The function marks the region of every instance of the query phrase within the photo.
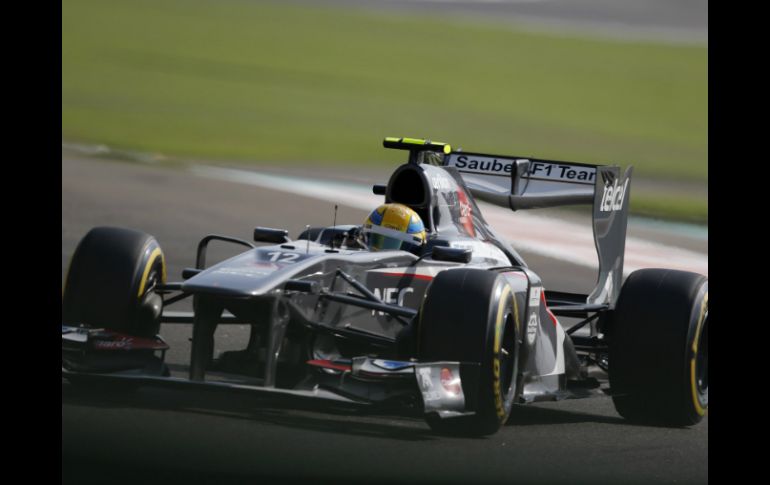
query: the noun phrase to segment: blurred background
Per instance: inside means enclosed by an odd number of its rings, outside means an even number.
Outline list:
[[[708,215],[707,0],[274,0],[70,0],[62,3],[62,144],[107,147],[113,153],[141,153],[153,162],[171,165],[199,159],[211,163],[329,167],[342,173],[355,167],[395,167],[393,155],[381,147],[384,136],[427,137],[472,151],[605,164],[635,165],[631,205],[633,214],[706,225]]]

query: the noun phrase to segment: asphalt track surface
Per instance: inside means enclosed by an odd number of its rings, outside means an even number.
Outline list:
[[[62,379],[62,483],[112,482],[215,483],[250,481],[260,478],[278,482],[313,478],[336,482],[387,481],[411,482],[638,483],[706,483],[708,479],[708,416],[697,427],[676,429],[631,425],[619,417],[608,397],[517,406],[511,423],[495,435],[481,440],[435,437],[419,416],[364,415],[336,409],[319,409],[257,396],[144,388],[131,395],[73,388]],[[193,266],[196,243],[205,234],[218,233],[249,239],[254,225],[285,227],[295,236],[306,224],[323,225],[332,223],[331,205],[275,191],[197,177],[185,171],[92,158],[62,151],[62,281],[70,257],[79,239],[94,225],[128,226],[154,234],[165,251],[171,280],[179,279],[183,267]],[[555,288],[570,291],[587,291],[596,277],[591,270],[523,253],[530,266]],[[191,328],[185,324],[161,329],[172,349],[167,358],[171,364],[186,364]],[[248,331],[243,326],[225,326],[217,331],[217,351],[239,348]],[[338,223],[358,223],[366,213],[340,206]],[[361,179],[361,174],[339,174],[343,177]]]

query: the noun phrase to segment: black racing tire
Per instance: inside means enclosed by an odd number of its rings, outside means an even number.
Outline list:
[[[469,395],[472,389],[464,389],[466,404],[475,403],[475,415],[443,418],[434,413],[426,414],[426,420],[431,429],[441,434],[465,436],[482,436],[496,433],[507,421],[517,393],[517,387],[520,325],[518,321],[515,295],[503,276],[490,271],[477,269],[457,269],[440,272],[428,289],[418,319],[418,355],[421,361],[455,361],[480,363],[480,371],[475,395]]]
[[[138,231],[112,227],[97,227],[88,232],[76,249],[71,261],[63,292],[62,323],[73,325],[83,324],[95,328],[105,328],[135,336],[152,337],[158,333],[163,302],[161,296],[153,291],[156,284],[164,282],[166,277],[165,260],[159,245],[153,237]]]
[[[632,273],[624,284],[612,318],[609,332],[609,379],[615,407],[619,414],[630,421],[653,425],[690,426],[701,421],[708,408],[708,281],[705,276],[688,272],[663,269],[644,269]]]

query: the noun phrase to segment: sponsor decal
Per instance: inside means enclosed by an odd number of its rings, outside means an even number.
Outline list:
[[[91,346],[96,350],[135,350],[139,349],[158,350],[164,350],[170,348],[163,342],[151,339],[136,337],[119,335],[119,334],[106,333],[101,335],[94,335],[94,339],[91,342]]]
[[[414,287],[405,287],[403,288],[374,288],[373,293],[375,296],[385,303],[391,304],[395,304],[399,306],[404,306],[404,300],[406,295],[414,292]],[[373,317],[376,311],[380,315],[384,315],[385,313],[380,311],[372,310],[372,315]]]
[[[432,173],[430,178],[431,184],[434,189],[438,191],[451,191],[455,186],[454,180],[449,178],[448,176],[445,176],[443,172],[437,172],[433,174]]]
[[[604,185],[604,190],[599,208],[601,212],[608,212],[617,211],[622,208],[626,191],[630,180],[628,177],[621,187],[618,183],[617,178],[612,185],[608,184]]]
[[[445,365],[431,364],[415,364],[415,372],[418,386],[423,397],[426,413],[433,410],[442,411],[452,410],[459,411],[464,410],[465,401],[459,374],[459,364],[445,363]]]
[[[420,388],[427,391],[433,388],[433,385],[431,377],[431,367],[417,367],[417,377]]]
[[[587,167],[556,163],[537,161],[539,162],[531,162],[527,178],[538,180],[546,180],[587,184],[590,185],[594,183],[596,175],[596,169],[593,167]]]
[[[534,344],[537,334],[539,323],[539,319],[538,315],[537,310],[533,310],[530,315],[527,327],[527,340],[530,345]]]
[[[472,206],[464,190],[457,190],[457,194],[459,206],[459,222],[465,230],[468,235],[475,238],[475,230],[472,217]]]
[[[542,292],[542,287],[533,287],[530,289],[529,304],[530,307],[535,307],[539,306]]]
[[[460,377],[459,363],[445,362],[435,363],[415,364],[415,372],[417,383],[423,398],[425,412],[437,411],[440,413],[448,411],[463,412],[465,407],[465,400]]]
[[[260,278],[271,273],[271,270],[266,270],[254,268],[242,267],[228,267],[223,268],[219,268],[212,271],[213,274],[234,275],[255,278]]]
[[[470,237],[475,237],[476,233],[473,223],[472,209],[472,205],[467,195],[464,190],[458,188],[458,190],[442,192],[441,194],[451,214],[452,221],[459,230]]]
[[[119,349],[126,350],[131,350],[133,346],[133,339],[127,338],[120,338],[116,340],[97,340],[92,343],[94,349],[101,350],[115,350]]]
[[[575,183],[591,185],[595,183],[596,173],[595,167],[543,161],[532,161],[528,159],[513,159],[498,157],[492,157],[462,154],[464,155],[451,156],[447,166],[453,166],[462,172],[510,177],[513,170],[513,166],[516,161],[529,161],[529,172],[523,177],[531,179]]]
[[[448,166],[454,166],[463,172],[467,172],[497,175],[510,176],[514,160],[508,159],[503,159],[502,161],[497,158],[479,156],[459,155],[460,156],[450,158]]]
[[[460,380],[459,376],[455,377],[451,370],[446,367],[442,367],[440,373],[440,378],[441,384],[444,389],[449,397],[456,397],[460,395],[462,391]]]

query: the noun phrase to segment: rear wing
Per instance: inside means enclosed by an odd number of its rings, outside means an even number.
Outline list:
[[[597,166],[593,165],[526,158],[497,156],[466,152],[451,152],[445,157],[443,165],[454,167],[460,172],[469,190],[479,199],[516,210],[592,203],[597,173]]]
[[[593,205],[592,226],[599,263],[598,284],[587,297],[587,304],[606,304],[612,309],[619,295],[622,282],[631,174],[633,167],[629,166],[621,176],[620,167],[538,159],[529,157],[502,156],[453,150],[448,144],[413,138],[385,138],[384,147],[410,150],[409,163],[428,163],[455,169],[459,172],[467,189],[478,199],[515,210],[573,205]],[[569,234],[559,235],[568,239]]]

